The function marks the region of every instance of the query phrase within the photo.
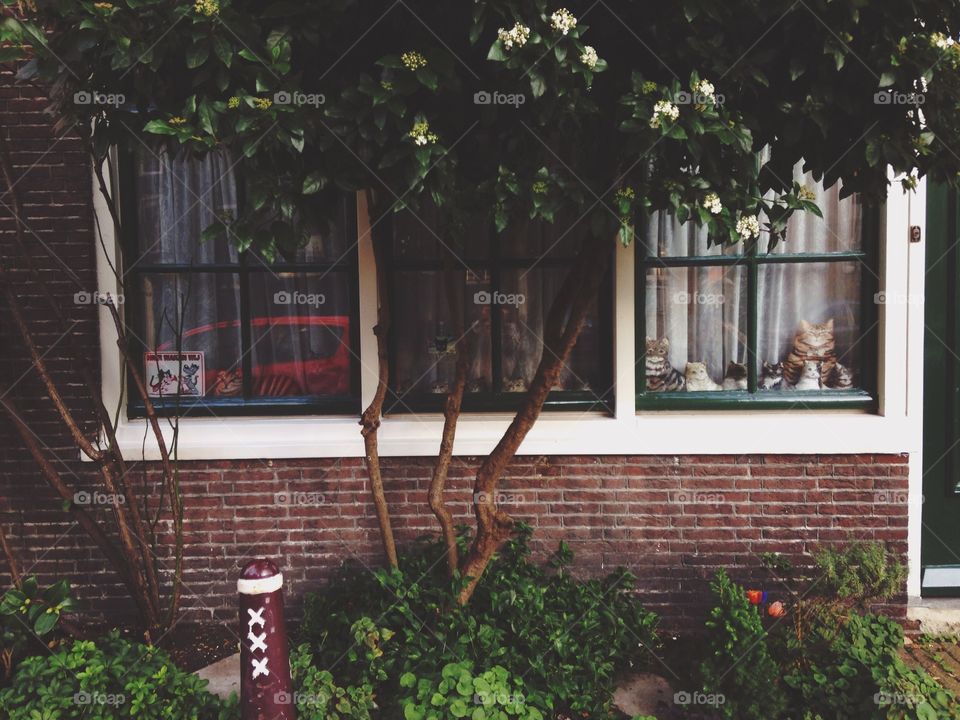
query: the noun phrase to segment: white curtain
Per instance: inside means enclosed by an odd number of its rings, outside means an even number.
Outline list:
[[[646,336],[670,339],[670,363],[682,373],[687,362],[705,362],[714,381],[720,384],[729,362],[752,363],[747,347],[747,270],[743,265],[673,268],[655,265],[646,274]],[[801,319],[815,324],[834,319],[837,356],[840,362],[858,372],[861,351],[860,304],[861,271],[868,272],[859,261],[761,264],[758,281],[758,366],[783,360],[791,349]],[[862,210],[855,196],[840,201],[838,185],[827,191],[797,170],[795,178],[813,190],[824,216],[823,220],[810,213],[796,213],[789,222],[786,239],[771,250],[771,254],[820,253],[860,249]],[[650,218],[646,231],[646,243],[639,250],[648,256],[671,257],[738,255],[743,252],[743,244],[732,247],[708,247],[706,232],[691,223],[682,225],[672,216],[660,213]],[[767,236],[760,239],[760,252],[767,252]]]

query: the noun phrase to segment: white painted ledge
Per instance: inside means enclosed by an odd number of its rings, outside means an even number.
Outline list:
[[[519,450],[524,455],[647,455],[900,453],[915,451],[906,421],[863,413],[839,411],[810,414],[781,412],[733,413],[662,413],[623,418],[577,413],[547,413],[539,420]],[[281,417],[277,418],[185,418],[180,421],[178,456],[181,460],[213,460],[345,457],[364,457],[364,448],[357,421],[350,418]],[[384,457],[436,455],[443,422],[441,415],[393,416],[385,419],[379,432],[379,448]],[[461,456],[489,454],[508,426],[510,417],[500,414],[464,415],[459,424],[454,453]],[[156,442],[143,421],[126,421],[118,430],[119,445],[128,459],[159,460]]]

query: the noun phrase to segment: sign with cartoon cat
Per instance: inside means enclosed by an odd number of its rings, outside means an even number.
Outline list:
[[[149,396],[156,398],[174,396],[203,396],[205,392],[205,380],[204,353],[199,351],[165,352],[151,352],[144,353],[145,377]]]

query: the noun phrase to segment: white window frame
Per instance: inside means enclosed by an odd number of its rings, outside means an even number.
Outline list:
[[[671,455],[748,454],[917,453],[921,447],[923,303],[892,302],[879,306],[878,411],[836,410],[637,411],[636,402],[635,283],[634,246],[616,249],[614,322],[615,406],[613,416],[599,412],[545,411],[522,445],[519,453],[537,455]],[[189,417],[179,419],[178,458],[184,460],[279,458],[363,457],[365,451],[355,416]],[[910,225],[924,226],[925,184],[922,180],[917,192],[906,194],[894,183],[884,211],[885,240],[880,251],[880,286],[889,298],[922,298],[924,280],[923,243],[909,243]],[[103,397],[108,409],[121,408],[117,435],[121,450],[131,459],[158,460],[159,452],[143,418],[127,419],[115,330],[104,308],[99,309]],[[367,211],[361,200],[358,204],[362,404],[369,404],[377,383],[375,335],[376,291]],[[437,454],[443,420],[440,414],[395,414],[384,419],[378,441],[382,456],[427,456]],[[508,426],[510,413],[467,413],[460,419],[454,451],[455,455],[484,455],[491,450]],[[104,200],[95,189],[94,207],[104,243],[97,243],[98,290],[118,293],[112,269],[120,249]]]

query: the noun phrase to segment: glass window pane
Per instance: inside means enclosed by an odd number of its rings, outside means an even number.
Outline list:
[[[468,371],[467,393],[489,392],[492,387],[490,336],[491,306],[482,302],[490,293],[489,272],[457,272],[457,279],[463,298],[465,321],[455,318],[449,302],[447,285],[449,273],[434,271],[399,271],[394,273],[393,320],[396,365],[392,370],[392,386],[400,399],[388,398],[388,406],[395,401],[397,409],[402,409],[407,394],[447,394],[455,377],[456,342],[467,339],[465,332],[474,333],[468,338],[475,350]]]
[[[746,390],[747,336],[747,272],[743,266],[707,266],[687,268],[649,268],[646,273],[645,299],[646,317],[646,336],[645,370],[648,392],[681,391]]]
[[[287,255],[281,254],[277,257],[278,262],[293,263],[327,263],[352,262],[355,256],[355,252],[358,241],[356,219],[356,198],[354,194],[343,193],[328,207],[318,208],[330,213],[323,221],[318,220],[313,223],[307,243],[302,247]]]
[[[638,229],[639,252],[645,257],[677,257],[742,255],[744,251],[744,244],[728,245],[709,245],[706,228],[699,227],[693,222],[681,223],[671,214],[661,212],[650,215],[644,226]]]
[[[143,334],[140,339],[147,350],[165,353],[197,352],[202,354],[203,382],[197,377],[186,379],[206,396],[234,396],[242,393],[239,281],[233,273],[207,273],[173,274],[144,274],[142,281]],[[159,383],[161,369],[155,361],[146,363],[148,385]],[[191,359],[187,362],[192,366],[196,362]]]
[[[572,259],[576,257],[589,232],[589,220],[570,213],[559,213],[554,223],[547,223],[542,221],[523,218],[516,220],[499,236],[500,254],[506,258],[522,258],[537,260],[546,257],[553,259]]]
[[[759,302],[758,355],[762,374],[769,376],[768,385],[780,389],[789,389],[799,383],[799,389],[843,389],[861,386],[863,354],[873,351],[864,344],[864,333],[867,329],[861,327],[861,287],[863,267],[859,261],[846,262],[774,264],[761,264],[758,281]],[[777,371],[769,369],[764,373],[762,362],[772,366],[780,365],[785,382],[776,383]],[[820,362],[819,383],[814,366]],[[807,376],[800,382],[806,368]]]
[[[545,322],[555,298],[569,272],[569,268],[546,268],[537,267],[531,270],[509,270],[502,273],[502,291],[490,298],[501,316],[502,371],[501,384],[505,392],[525,392],[542,357]],[[563,367],[558,383],[553,389],[569,391],[591,391],[602,397],[609,390],[609,348],[604,341],[595,300],[579,338]]]
[[[489,258],[490,232],[489,218],[482,216],[473,221],[466,223],[464,228],[455,232],[445,229],[439,213],[432,204],[426,204],[415,213],[411,211],[403,211],[392,216],[394,235],[393,250],[394,258],[402,262],[441,262],[451,251],[461,266],[471,266],[473,261]]]
[[[840,183],[825,191],[822,185],[798,170],[795,173],[795,180],[803,184],[814,193],[814,200],[823,214],[822,219],[810,212],[797,212],[789,219],[785,238],[770,252],[776,254],[815,253],[858,251],[862,249],[862,227],[863,207],[857,195],[840,200]]]
[[[212,152],[203,157],[194,157],[183,153],[172,155],[165,149],[151,150],[142,147],[135,156],[137,190],[136,207],[137,214],[138,257],[126,258],[127,268],[135,267],[137,263],[190,264],[237,263],[237,251],[224,235],[207,242],[201,242],[201,233],[223,215],[236,216],[237,210],[236,182],[233,170],[234,163],[226,152]]]
[[[252,397],[261,397],[348,395],[351,391],[351,370],[355,350],[351,350],[350,287],[346,273],[340,272],[295,274],[264,271],[250,274]]]

